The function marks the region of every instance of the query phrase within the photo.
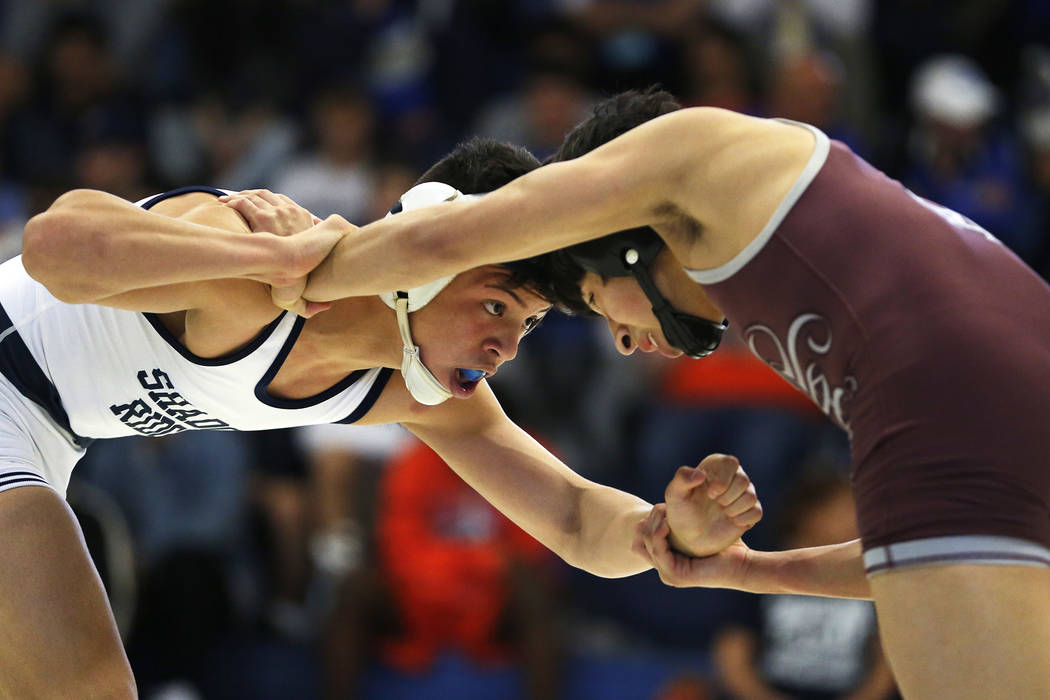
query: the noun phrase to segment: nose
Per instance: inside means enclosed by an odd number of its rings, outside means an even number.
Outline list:
[[[496,363],[497,366],[516,357],[518,346],[520,339],[516,333],[510,332],[502,334],[490,336],[483,342],[483,348],[492,358]]]
[[[637,347],[633,341],[628,328],[624,325],[609,321],[610,332],[613,337],[616,348],[622,355],[631,355]]]

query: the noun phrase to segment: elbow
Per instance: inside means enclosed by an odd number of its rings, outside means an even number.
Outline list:
[[[22,260],[27,273],[34,279],[46,285],[53,271],[53,257],[51,253],[58,244],[58,231],[61,227],[60,218],[53,210],[49,210],[31,217],[24,227],[22,245]]]
[[[75,205],[80,191],[74,191],[62,195],[45,211],[32,217],[27,223],[23,231],[22,263],[28,275],[45,286],[56,298],[69,303],[82,303],[91,300],[82,277],[89,266],[81,253],[85,245],[92,246],[90,240],[96,236],[88,225],[90,217],[78,212]]]

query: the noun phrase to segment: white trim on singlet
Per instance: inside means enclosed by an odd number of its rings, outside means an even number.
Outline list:
[[[868,577],[884,572],[907,567],[918,566],[957,564],[1003,565],[1045,567],[1050,568],[1050,549],[1034,542],[1009,537],[986,535],[959,535],[919,539],[866,549],[862,555]]]
[[[822,167],[827,157],[830,147],[829,139],[822,131],[812,125],[785,119],[777,119],[782,122],[804,127],[815,136],[815,146],[808,162],[761,232],[739,252],[734,258],[719,267],[701,270],[684,269],[691,278],[702,284],[712,284],[722,282],[733,276],[758,254]]]

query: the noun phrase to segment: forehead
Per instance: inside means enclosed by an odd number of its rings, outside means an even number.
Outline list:
[[[509,269],[496,265],[488,265],[469,270],[458,276],[454,281],[459,283],[458,287],[465,293],[483,295],[496,291],[510,296],[512,301],[517,302],[531,313],[543,312],[551,307],[551,303],[525,286],[512,287],[507,284],[510,277]]]

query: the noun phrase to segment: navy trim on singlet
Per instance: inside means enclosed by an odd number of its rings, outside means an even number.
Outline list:
[[[149,312],[142,312],[144,316],[162,338],[186,359],[196,364],[206,366],[219,366],[232,363],[242,359],[258,348],[273,332],[285,313],[283,313],[265,327],[245,346],[231,353],[214,358],[203,358],[189,351],[167,328],[160,319],[158,314]],[[162,193],[142,203],[141,208],[148,210],[156,204],[167,199],[184,194],[195,192],[203,192],[220,196],[225,195],[226,191],[208,186],[192,185],[178,188]]]
[[[394,370],[390,368],[382,368],[365,397],[355,410],[351,414],[345,418],[334,422],[340,424],[351,424],[362,418],[372,407],[378,399],[384,389]]]
[[[167,199],[184,194],[195,192],[203,192],[213,194],[217,196],[223,196],[228,193],[215,187],[196,185],[190,185],[177,188],[157,195],[146,201],[141,204],[141,208],[148,210],[156,204]]]
[[[254,393],[259,401],[272,407],[284,409],[294,409],[310,407],[318,404],[337,395],[352,385],[370,370],[363,369],[352,372],[334,385],[315,395],[299,399],[289,399],[273,396],[268,391],[268,386],[280,369],[295,343],[305,323],[305,318],[298,317],[284,344],[268,370],[256,385]]]
[[[230,364],[243,359],[260,347],[273,333],[287,312],[283,312],[275,319],[266,326],[246,345],[230,353],[213,358],[203,358],[193,353],[180,342],[162,322],[157,313],[142,312],[144,316],[163,339],[186,359],[196,364],[204,366],[218,366]]]
[[[78,447],[85,448],[94,440],[77,435],[71,428],[68,415],[61,402],[61,398],[57,389],[39,366],[13,324],[6,310],[0,304],[0,332],[8,332],[0,343],[0,372],[26,397],[41,407],[57,425],[67,432]]]
[[[23,471],[0,473],[0,488],[16,484],[39,484],[50,485],[44,478],[33,472]]]

